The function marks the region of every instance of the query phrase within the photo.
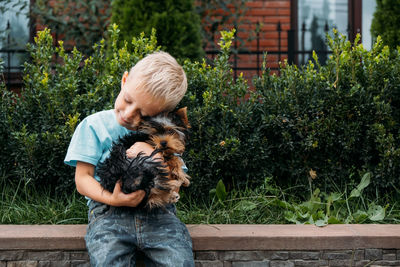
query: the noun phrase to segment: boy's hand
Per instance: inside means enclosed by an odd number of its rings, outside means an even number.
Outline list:
[[[87,163],[78,161],[76,166],[75,179],[77,189],[79,193],[92,199],[99,202],[104,203],[108,205],[115,206],[122,206],[135,207],[140,204],[143,199],[146,193],[142,190],[137,191],[129,194],[125,194],[121,191],[121,187],[119,183],[116,183],[115,187],[112,193],[104,189],[100,184],[94,177],[95,167],[94,165]]]
[[[143,199],[145,195],[145,193],[143,190],[139,190],[131,193],[130,194],[126,194],[122,192],[120,183],[118,182],[117,182],[114,188],[113,192],[111,196],[111,206],[118,206],[135,207],[139,205]]]

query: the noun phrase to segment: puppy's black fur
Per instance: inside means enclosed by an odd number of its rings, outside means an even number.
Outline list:
[[[139,190],[145,190],[146,196],[140,205],[140,208],[144,206],[150,209],[164,206],[169,203],[175,203],[179,198],[177,190],[181,185],[186,186],[190,184],[188,175],[182,170],[183,162],[180,156],[184,151],[188,136],[188,128],[190,127],[187,119],[186,108],[182,108],[176,111],[168,113],[163,113],[153,117],[143,117],[136,131],[125,136],[113,143],[110,154],[103,163],[100,163],[97,170],[97,174],[100,178],[100,182],[104,189],[113,192],[116,182],[120,181],[122,193],[130,193]],[[146,142],[154,148],[153,153],[149,156],[145,156],[144,153],[140,153],[134,158],[127,158],[126,151],[137,142]],[[152,158],[159,152],[162,158]]]
[[[149,156],[145,156],[143,153],[139,153],[136,158],[128,158],[126,155],[126,150],[130,148],[132,144],[139,141],[143,142],[148,140],[149,136],[140,132],[132,132],[113,143],[109,157],[103,162],[98,165],[97,174],[100,178],[100,183],[108,192],[113,192],[116,182],[120,179],[122,192],[127,194],[139,190],[144,190],[147,197],[152,187],[155,187],[162,190],[170,190],[167,183],[168,179],[168,172],[165,171],[165,166],[161,160],[151,158],[160,151],[156,150]]]

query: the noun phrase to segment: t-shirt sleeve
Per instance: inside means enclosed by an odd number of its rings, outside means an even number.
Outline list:
[[[94,127],[89,122],[86,118],[79,124],[74,133],[68,148],[66,156],[64,160],[65,164],[75,167],[78,161],[89,163],[96,166],[101,157],[102,153],[102,146]]]

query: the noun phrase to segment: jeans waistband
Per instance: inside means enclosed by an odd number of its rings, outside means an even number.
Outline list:
[[[162,207],[154,208],[150,210],[146,208],[126,207],[116,207],[107,205],[103,203],[92,200],[89,204],[89,212],[97,207],[102,206],[107,206],[107,210],[111,208],[112,209],[117,212],[124,213],[149,214],[153,214],[153,215],[167,212],[171,212],[176,215],[176,208],[175,204],[169,204],[164,207]]]

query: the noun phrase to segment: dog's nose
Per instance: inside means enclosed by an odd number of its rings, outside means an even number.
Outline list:
[[[167,145],[167,141],[161,141],[160,144],[162,147],[166,147]]]

